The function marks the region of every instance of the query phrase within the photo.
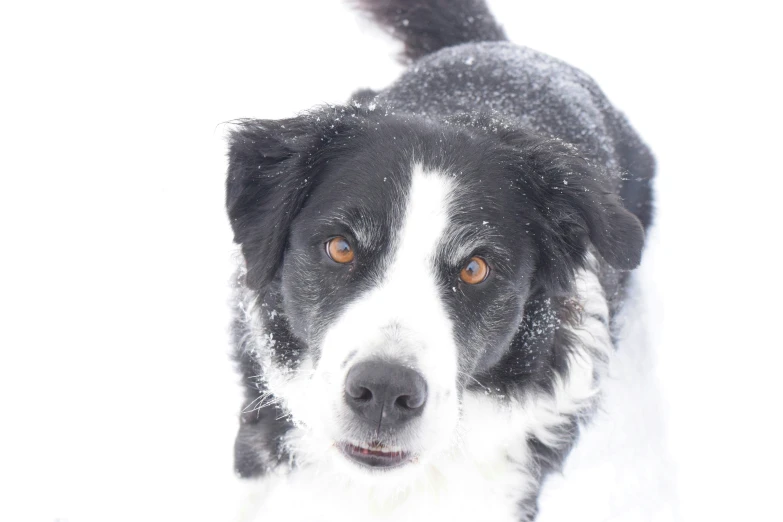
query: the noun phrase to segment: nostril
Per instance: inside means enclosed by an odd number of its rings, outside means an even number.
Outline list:
[[[410,410],[414,410],[422,407],[425,401],[425,398],[423,394],[418,394],[414,395],[403,395],[397,398],[395,402],[395,405],[404,409]]]
[[[373,398],[373,394],[371,390],[365,386],[355,385],[346,386],[346,392],[349,397],[355,401],[361,402],[365,402],[369,401]]]
[[[360,391],[359,395],[354,397],[355,400],[364,402],[372,400],[373,395],[369,388],[364,387],[360,387]]]

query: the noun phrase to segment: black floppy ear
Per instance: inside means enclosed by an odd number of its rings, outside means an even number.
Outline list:
[[[639,219],[625,208],[616,194],[605,192],[601,193],[602,187],[597,183],[594,189],[596,193],[595,197],[591,197],[586,193],[582,199],[582,214],[587,224],[590,240],[604,259],[615,268],[626,270],[630,270],[637,267],[641,261],[645,237],[644,231]],[[575,202],[575,206],[581,205]]]
[[[247,283],[255,288],[261,288],[274,279],[282,260],[291,222],[299,211],[317,175],[316,165],[319,150],[325,146],[339,133],[343,126],[339,122],[338,108],[333,107],[286,120],[248,120],[240,123],[229,134],[229,161],[226,188],[226,205],[236,244],[240,244],[247,264]]]
[[[634,269],[640,263],[644,244],[644,230],[638,218],[622,206],[622,202],[612,189],[612,179],[609,173],[585,160],[577,148],[556,140],[544,138],[528,132],[508,129],[500,131],[502,141],[522,153],[520,184],[528,202],[532,204],[537,214],[535,238],[539,252],[539,279],[549,289],[566,289],[573,279],[574,271],[584,265],[590,242],[609,265],[622,270]]]

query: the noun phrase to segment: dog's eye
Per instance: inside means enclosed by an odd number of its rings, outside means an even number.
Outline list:
[[[473,256],[462,269],[460,273],[460,279],[464,282],[470,284],[477,284],[486,280],[490,272],[489,267],[485,260],[477,256]]]
[[[338,236],[331,239],[325,244],[327,255],[335,262],[343,264],[350,263],[354,258],[354,252],[350,244],[347,239],[341,236]]]

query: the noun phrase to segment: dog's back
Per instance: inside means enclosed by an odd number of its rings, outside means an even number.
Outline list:
[[[655,167],[653,156],[622,114],[613,107],[592,78],[578,69],[543,53],[508,42],[505,33],[489,12],[483,0],[459,0],[451,2],[396,0],[360,0],[359,5],[392,34],[404,42],[403,58],[414,62],[398,81],[377,95],[376,99],[402,111],[438,117],[481,111],[501,115],[503,119],[515,119],[523,126],[577,146],[583,155],[624,177],[614,180],[614,189],[619,192],[626,205],[647,228],[652,220],[652,183]]]

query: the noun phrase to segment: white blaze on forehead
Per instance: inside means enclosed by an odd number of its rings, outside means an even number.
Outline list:
[[[411,182],[403,222],[395,239],[394,252],[391,262],[384,276],[382,288],[386,297],[399,308],[394,311],[411,326],[417,325],[426,330],[440,325],[445,328],[448,321],[438,284],[435,261],[438,249],[443,240],[449,224],[449,202],[452,188],[450,180],[439,173],[425,171],[417,164],[413,169]],[[449,331],[438,331],[439,335],[451,337],[450,324]],[[440,321],[437,325],[431,321]]]
[[[395,259],[395,265],[410,262],[430,261],[435,254],[447,228],[449,220],[449,201],[452,190],[451,181],[441,174],[423,170],[419,164],[413,168],[412,179],[403,225],[398,236],[398,247]]]
[[[402,221],[393,235],[392,253],[379,285],[356,303],[356,307],[371,308],[376,312],[369,324],[375,327],[396,326],[415,335],[415,341],[425,342],[429,332],[442,326],[437,335],[451,337],[450,325],[440,296],[434,259],[448,227],[451,184],[449,178],[434,172],[424,171],[420,165],[413,165],[412,177]],[[441,337],[429,340],[441,344],[446,340]]]

